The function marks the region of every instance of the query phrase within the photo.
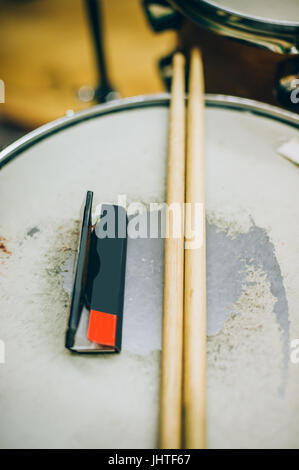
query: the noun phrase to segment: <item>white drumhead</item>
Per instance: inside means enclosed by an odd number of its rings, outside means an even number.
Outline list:
[[[231,10],[235,13],[252,18],[259,18],[268,21],[274,20],[281,23],[286,22],[290,22],[292,23],[299,22],[299,7],[298,0],[287,0],[283,1],[277,0],[253,0],[249,1],[243,0],[214,0],[206,2],[223,10]]]
[[[156,447],[158,443],[159,388],[163,276],[163,244],[161,240],[129,240],[127,265],[123,341],[123,350],[120,355],[98,356],[75,355],[64,349],[64,334],[66,325],[71,277],[70,270],[78,235],[78,214],[85,192],[91,189],[95,194],[95,203],[117,200],[118,195],[126,195],[128,200],[146,203],[164,201],[168,119],[168,99],[164,97],[106,105],[54,124],[2,152],[0,159],[14,158],[0,170],[0,338],[5,346],[5,363],[0,364],[0,447],[88,447],[117,448]],[[275,119],[262,115],[264,107],[248,104],[229,110],[237,100],[220,98],[206,109],[207,125],[206,160],[207,168],[208,358],[208,447],[297,447],[299,431],[298,407],[299,387],[299,366],[290,361],[291,341],[299,337],[298,305],[299,297],[298,202],[299,198],[298,167],[281,156],[279,150],[284,143],[298,139],[298,130],[275,110],[269,112]],[[298,126],[298,120],[294,115],[291,119]]]

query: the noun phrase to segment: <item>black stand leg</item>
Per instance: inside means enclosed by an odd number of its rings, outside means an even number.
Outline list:
[[[85,0],[88,18],[90,23],[96,58],[99,75],[99,84],[95,91],[95,99],[99,102],[105,102],[115,98],[116,93],[110,83],[108,78],[107,69],[103,44],[102,28],[103,29],[102,23],[101,0]]]

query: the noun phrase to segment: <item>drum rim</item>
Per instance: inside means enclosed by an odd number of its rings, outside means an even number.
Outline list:
[[[9,145],[0,152],[0,170],[9,162],[19,155],[23,151],[55,133],[84,121],[100,116],[103,116],[117,112],[141,108],[160,106],[169,106],[170,98],[170,93],[162,93],[158,94],[143,95],[115,100],[105,104],[100,104],[78,112],[68,112],[66,116],[59,118],[33,130]],[[299,115],[265,103],[249,99],[227,95],[215,94],[205,94],[206,106],[220,108],[249,112],[264,117],[270,118],[299,129]]]
[[[248,14],[244,14],[239,11],[232,8],[228,8],[223,6],[220,6],[217,2],[217,0],[201,0],[199,1],[206,4],[206,5],[215,7],[220,10],[229,14],[235,15],[244,19],[252,20],[253,22],[260,23],[265,23],[271,25],[276,25],[284,27],[290,27],[294,28],[299,26],[299,21],[279,20],[269,18],[269,19],[261,16]]]
[[[248,14],[244,14],[237,10],[218,5],[216,1],[212,0],[195,0],[198,8],[205,7],[210,10],[211,13],[216,8],[228,14],[242,18],[245,21],[258,25],[264,24],[270,26],[277,26],[287,30],[289,29],[293,30],[299,26],[299,22],[295,22],[287,20],[277,20]],[[181,0],[170,0],[170,3],[172,3],[184,11]],[[214,16],[219,19],[218,15]]]

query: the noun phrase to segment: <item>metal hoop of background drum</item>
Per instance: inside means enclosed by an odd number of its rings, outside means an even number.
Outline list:
[[[299,6],[296,0],[265,2],[259,1],[241,2],[237,0],[144,0],[145,10],[152,26],[157,31],[169,28],[178,29],[179,47],[187,51],[196,44],[203,49],[206,72],[206,81],[207,91],[213,93],[226,93],[264,101],[275,104],[280,103],[284,106],[298,112],[299,104],[291,100],[290,93],[299,87]],[[166,9],[163,15],[157,8],[157,4],[175,8],[171,13]],[[162,62],[162,71],[167,77],[169,61],[165,58]]]
[[[27,135],[0,152],[0,339],[5,348],[5,358],[0,365],[0,447],[44,447],[155,448],[158,444],[159,385],[163,280],[163,241],[159,239],[128,239],[123,350],[119,355],[97,357],[74,355],[63,348],[71,281],[71,267],[78,236],[78,211],[87,188],[94,191],[96,202],[115,201],[121,193],[129,202],[164,202],[165,190],[169,96],[165,94],[121,100],[60,119]],[[282,156],[288,146],[295,145],[298,137],[299,119],[297,115],[267,105],[232,97],[206,95],[207,134],[206,155],[207,168],[208,356],[208,447],[298,447],[299,423],[298,417],[299,371],[291,356],[293,340],[299,338],[298,241],[298,167]]]

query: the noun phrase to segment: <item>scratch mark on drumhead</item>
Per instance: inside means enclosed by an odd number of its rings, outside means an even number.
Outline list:
[[[33,227],[27,231],[27,236],[32,237],[37,233],[41,231],[40,230],[38,227]]]

